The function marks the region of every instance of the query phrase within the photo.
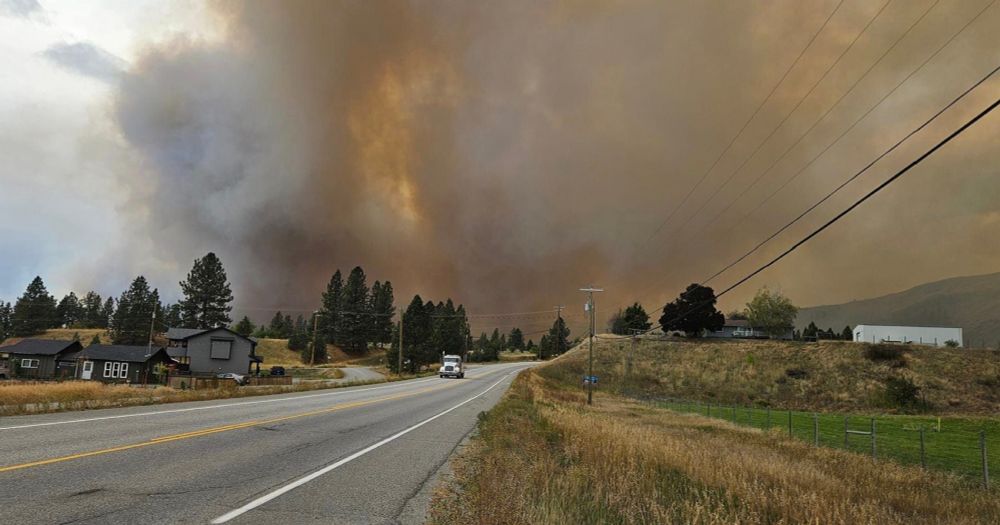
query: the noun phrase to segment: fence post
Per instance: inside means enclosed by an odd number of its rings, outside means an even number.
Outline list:
[[[871,425],[870,429],[871,437],[871,446],[872,456],[873,460],[877,459],[876,442],[876,425],[874,416],[871,420]]]
[[[771,409],[769,405],[766,410],[766,419],[767,429],[770,430],[771,426]]]
[[[849,421],[848,416],[844,415],[844,446],[845,450],[849,450]]]
[[[920,440],[920,451],[921,465],[923,469],[926,469],[925,443],[925,430],[922,425],[919,430]]]
[[[792,437],[792,414],[791,410],[788,410],[788,435]]]
[[[732,421],[735,425],[737,422],[737,405],[733,404],[732,415]]]
[[[985,430],[980,430],[980,446],[982,465],[983,485],[985,490],[989,488],[989,479],[988,460],[986,442],[986,434]]]
[[[818,447],[819,445],[819,429],[818,414],[814,413],[813,423],[814,423],[813,427],[814,433],[814,445]]]

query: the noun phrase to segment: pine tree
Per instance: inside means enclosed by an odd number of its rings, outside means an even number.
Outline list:
[[[524,351],[528,353],[532,353],[536,351],[536,347],[534,341],[531,339],[529,339],[525,347]]]
[[[853,341],[854,337],[852,328],[848,325],[842,330],[841,334],[841,338],[846,341]]]
[[[244,316],[233,328],[233,331],[245,337],[249,337],[255,330],[255,326],[248,316]]]
[[[116,311],[115,300],[109,296],[106,300],[101,310],[101,314],[99,320],[98,319],[99,324],[96,328],[110,328],[111,321]]]
[[[274,338],[278,339],[285,338],[284,334],[285,332],[285,317],[281,311],[277,311],[272,318],[268,326],[267,335],[268,338]]]
[[[168,327],[182,327],[184,323],[182,309],[180,304],[169,304],[163,308],[163,324]]]
[[[510,348],[515,351],[524,351],[524,343],[523,332],[518,328],[516,327],[511,329],[507,342]]]
[[[371,317],[369,295],[365,274],[361,267],[355,267],[351,272],[343,289],[340,333],[341,341],[345,351],[357,355],[362,354],[366,351],[371,329]]]
[[[57,323],[61,326],[66,328],[75,327],[79,327],[82,316],[82,307],[80,302],[75,293],[71,291],[59,302],[56,309]]]
[[[56,300],[48,292],[41,278],[36,276],[28,286],[24,294],[15,303],[12,316],[13,332],[15,336],[24,337],[38,334],[57,325],[56,306]]]
[[[545,335],[542,335],[538,348],[538,353],[537,357],[539,360],[543,360],[554,353],[552,347],[552,343],[549,337],[546,333]]]
[[[569,346],[568,339],[570,332],[563,318],[559,317],[554,322],[547,335],[547,342],[544,337],[542,341],[548,343],[541,348],[542,352],[539,359],[545,359],[554,355],[561,354],[568,350]]]
[[[84,328],[106,328],[106,323],[101,323],[102,307],[102,297],[94,291],[88,291],[81,300],[81,326]]]
[[[159,298],[157,289],[150,290],[147,280],[142,276],[138,276],[132,283],[129,289],[120,296],[109,330],[113,345],[139,345],[148,343],[151,335],[151,326],[155,333],[161,324],[153,322],[153,315],[159,304]]]
[[[101,344],[101,340],[99,334],[94,334],[89,344],[92,345],[97,344]]]
[[[10,302],[5,303],[0,300],[0,342],[4,341],[8,338],[13,336],[13,308]]]
[[[311,334],[308,329],[302,315],[298,315],[294,323],[291,336],[289,337],[288,348],[295,351],[301,352],[307,349],[309,345]]]
[[[433,328],[432,323],[433,303],[427,303],[432,308],[428,310],[419,295],[415,295],[404,312],[402,318],[404,341],[403,356],[405,372],[415,373],[421,366],[437,361],[436,353],[430,352],[431,358],[428,362],[428,343],[431,337]],[[395,370],[398,362],[399,350],[399,340],[397,332],[386,355],[387,363],[391,370]]]
[[[324,334],[324,338],[328,343],[336,345],[340,343],[340,334],[339,330],[341,322],[341,303],[343,292],[343,281],[341,271],[338,269],[331,278],[326,290],[322,295],[322,305],[321,312],[318,322],[319,331]]]
[[[392,339],[394,307],[393,304],[394,301],[392,283],[388,281],[381,283],[376,281],[371,290],[371,310],[373,318],[372,324],[373,328],[371,338],[372,343],[384,344],[390,343]]]
[[[180,302],[183,322],[188,328],[214,328],[218,326],[228,326],[231,322],[229,315],[233,298],[227,276],[221,262],[215,254],[210,252],[202,258],[194,261],[194,265],[186,280],[179,283],[185,298]]]

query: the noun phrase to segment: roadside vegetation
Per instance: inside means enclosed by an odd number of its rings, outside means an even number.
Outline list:
[[[586,354],[582,348],[551,363],[522,373],[496,408],[481,416],[478,436],[453,464],[454,478],[438,489],[431,506],[431,523],[529,524],[547,523],[1000,523],[1000,490],[984,490],[967,478],[936,470],[871,459],[857,453],[816,446],[788,436],[780,429],[762,430],[699,415],[660,408],[618,395],[610,368],[620,364],[621,352],[601,351],[601,387],[591,408],[578,381]],[[696,368],[722,361],[733,363],[724,350],[745,362],[747,348],[707,344],[695,365],[669,359],[673,352],[699,353],[693,344],[658,343],[647,350],[663,353],[661,373],[670,365]],[[678,387],[670,377],[662,385],[651,371],[641,380],[658,389]],[[701,378],[722,389],[726,375],[716,370]],[[605,350],[617,349],[617,343],[605,343]],[[739,381],[739,374],[729,377],[729,382]],[[687,368],[676,375],[694,373]],[[733,393],[750,391],[735,387]]]

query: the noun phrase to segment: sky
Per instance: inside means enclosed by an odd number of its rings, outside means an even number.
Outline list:
[[[582,316],[582,286],[602,286],[598,310],[607,313],[638,300],[655,311],[687,285],[712,275],[857,171],[1000,63],[1000,7],[988,0],[860,0],[447,2],[443,1],[309,2],[94,1],[0,0],[0,299],[13,300],[36,274],[56,293],[95,291],[117,295],[140,273],[172,301],[193,260],[212,250],[220,256],[233,282],[237,311],[264,320],[275,310],[310,311],[334,270],[363,266],[370,281],[391,279],[402,305],[416,292],[433,301],[451,297],[482,317],[479,325],[523,322],[529,330],[545,328],[548,318],[499,318],[487,314],[542,311],[563,303],[574,320]],[[779,290],[803,307],[872,297],[947,277],[1000,271],[1000,116],[990,115],[877,196],[785,260],[721,299],[722,310],[738,309],[762,285]],[[845,207],[991,103],[1000,92],[1000,81],[993,77],[876,166],[753,256],[708,284],[723,289]]]

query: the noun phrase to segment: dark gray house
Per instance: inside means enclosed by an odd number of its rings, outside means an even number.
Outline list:
[[[212,375],[223,373],[250,374],[254,363],[258,364],[263,361],[255,352],[257,342],[224,327],[211,329],[196,329],[170,328],[167,332],[168,345],[167,351],[171,358],[178,363],[180,370],[187,370],[194,375]]]
[[[96,380],[104,382],[125,383],[137,383],[142,384],[159,382],[155,369],[158,364],[166,366],[173,363],[169,356],[165,347],[159,347],[93,344],[89,346],[78,354],[79,365],[77,378],[88,380]]]
[[[4,352],[9,353],[10,367],[14,370],[18,377],[42,379],[48,379],[68,377],[76,377],[76,356],[82,349],[82,345],[77,341],[64,341],[37,339],[25,339],[15,344],[4,348]]]

